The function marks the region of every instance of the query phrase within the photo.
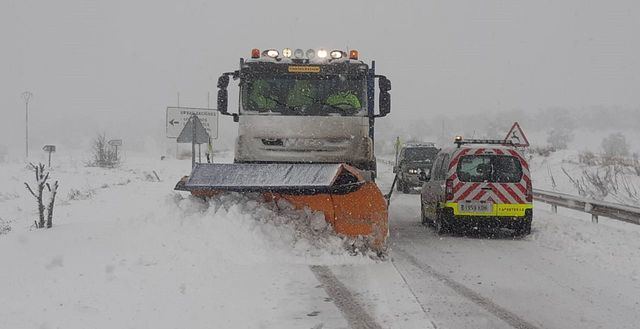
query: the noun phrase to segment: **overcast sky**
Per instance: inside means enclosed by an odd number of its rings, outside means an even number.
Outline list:
[[[542,1],[285,1],[194,1],[64,0],[52,1],[0,0],[0,38],[2,45],[0,60],[0,143],[21,146],[24,132],[24,106],[19,93],[28,89],[34,93],[30,110],[34,143],[90,139],[97,129],[130,140],[140,135],[150,143],[164,137],[165,106],[177,104],[176,92],[180,92],[180,106],[206,106],[207,92],[215,93],[215,83],[220,73],[237,69],[239,57],[248,57],[251,48],[357,48],[365,61],[376,60],[378,71],[392,79],[393,111],[388,120],[400,123],[419,117],[452,113],[471,113],[517,109],[531,111],[553,107],[577,108],[595,105],[637,107],[640,103],[640,1]],[[230,139],[234,124],[225,119],[222,138]],[[234,110],[238,103],[233,98],[230,105]]]

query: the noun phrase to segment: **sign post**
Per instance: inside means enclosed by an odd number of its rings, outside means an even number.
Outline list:
[[[177,143],[191,143],[192,147],[192,168],[196,167],[195,166],[195,146],[196,144],[200,145],[209,141],[210,137],[206,129],[200,119],[195,113],[189,119],[177,138]]]
[[[527,139],[518,122],[514,122],[506,137],[505,136],[505,141],[511,141],[515,147],[527,147],[530,145]]]
[[[115,148],[115,158],[117,161],[118,157],[118,147],[121,146],[122,146],[122,140],[120,139],[119,139],[110,140],[110,141],[107,143]]]
[[[48,152],[48,166],[50,169],[51,165],[51,153],[55,152],[56,150],[56,146],[54,145],[45,145],[43,148],[44,151],[47,152]]]

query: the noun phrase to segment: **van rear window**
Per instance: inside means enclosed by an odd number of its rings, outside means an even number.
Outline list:
[[[521,163],[516,157],[505,155],[467,155],[461,157],[457,167],[457,175],[459,180],[465,182],[483,182],[506,183],[512,183],[519,182],[523,176]]]

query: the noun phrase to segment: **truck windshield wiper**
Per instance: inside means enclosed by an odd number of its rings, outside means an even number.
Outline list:
[[[334,109],[339,111],[339,113],[346,112],[354,112],[354,110],[358,111],[361,109],[352,106],[351,104],[347,104],[345,103],[339,105],[347,105],[350,107],[348,108],[343,108],[339,106],[334,104],[330,104],[325,101],[321,99],[316,99],[312,97],[306,95],[302,95],[314,101],[313,105],[319,104],[324,106],[328,106]]]
[[[277,99],[272,96],[269,96],[268,99],[273,100],[277,104],[291,111],[296,111],[296,110],[293,106],[289,106],[289,105],[284,103]]]

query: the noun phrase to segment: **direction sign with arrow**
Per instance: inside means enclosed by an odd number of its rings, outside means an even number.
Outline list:
[[[215,109],[201,108],[171,107],[167,107],[166,116],[166,133],[168,138],[177,138],[182,131],[192,115],[196,115],[198,117],[207,133],[212,139],[217,139],[218,129],[218,113]]]

